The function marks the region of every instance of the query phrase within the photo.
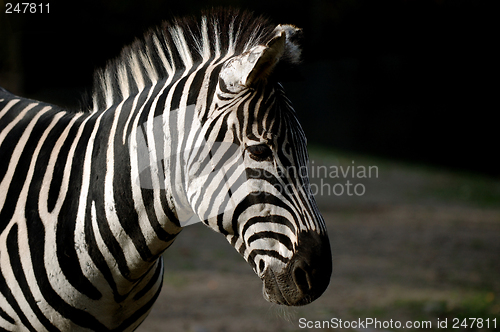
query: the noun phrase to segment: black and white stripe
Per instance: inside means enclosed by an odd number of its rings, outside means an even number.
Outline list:
[[[319,297],[327,287],[331,272],[331,255],[325,225],[311,194],[306,172],[307,158],[305,138],[289,101],[271,73],[278,62],[298,63],[301,51],[295,40],[301,30],[289,25],[272,26],[263,18],[236,11],[214,11],[203,16],[200,21],[178,20],[149,31],[144,38],[125,48],[121,56],[97,73],[91,103],[82,112],[71,112],[52,105],[15,96],[0,87],[0,330],[15,331],[133,330],[145,319],[160,291],[163,278],[162,252],[167,249],[184,226],[196,218],[226,237],[248,262],[263,281],[265,299],[287,305],[303,305]]]

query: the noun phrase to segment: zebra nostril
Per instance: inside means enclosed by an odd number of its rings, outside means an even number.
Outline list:
[[[306,264],[302,262],[300,263],[294,267],[293,274],[293,278],[294,282],[299,290],[303,293],[307,293],[311,291],[312,287],[312,286],[309,275],[304,265]]]
[[[291,281],[293,284],[289,285],[296,288],[296,293],[294,305],[303,305],[308,303],[320,296],[326,289],[330,281],[332,270],[332,262],[330,246],[327,238],[323,238],[318,234],[311,232],[303,232],[299,234],[299,245],[301,249],[295,253],[290,263]]]

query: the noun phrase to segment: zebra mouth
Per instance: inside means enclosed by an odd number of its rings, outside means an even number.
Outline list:
[[[283,294],[278,281],[274,272],[269,268],[265,273],[263,279],[262,277],[263,283],[263,295],[265,299],[269,302],[284,305],[290,305]]]
[[[287,266],[282,273],[276,273],[269,268],[265,273],[263,279],[263,295],[266,300],[272,303],[289,306],[300,306],[308,304],[312,302],[322,294],[326,286],[322,290],[318,292],[315,287],[313,288],[307,285],[309,282],[299,279],[303,277],[298,277],[297,269],[291,268]]]
[[[290,268],[287,266],[282,273],[276,273],[269,268],[265,273],[263,279],[263,293],[264,297],[267,301],[281,305],[292,306],[300,306],[308,304],[318,297],[304,291],[294,278]]]
[[[280,271],[276,271],[270,266],[266,269],[262,277],[264,298],[270,302],[290,306],[300,306],[305,305],[315,300],[325,291],[329,284],[332,271],[332,263],[329,242],[316,240],[313,243],[310,239],[319,236],[306,233],[299,233],[299,244],[306,244],[301,248],[307,248],[296,252],[284,268]],[[321,243],[321,245],[313,245],[316,243]]]

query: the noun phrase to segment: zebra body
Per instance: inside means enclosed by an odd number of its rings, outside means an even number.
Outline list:
[[[250,264],[264,284],[264,297],[272,302],[288,305],[302,305],[314,300],[327,288],[331,271],[331,256],[325,225],[310,193],[306,174],[296,171],[307,163],[304,135],[281,86],[271,79],[270,73],[278,61],[298,62],[299,50],[293,39],[298,30],[291,26],[272,27],[263,19],[236,12],[214,12],[195,22],[181,21],[150,31],[145,38],[124,49],[122,56],[97,73],[90,111],[72,112],[48,104],[17,97],[0,88],[0,291],[0,330],[16,331],[133,330],[145,319],[160,291],[163,278],[162,252],[170,246],[182,228],[194,217],[225,236]]]

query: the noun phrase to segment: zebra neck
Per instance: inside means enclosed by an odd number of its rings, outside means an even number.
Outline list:
[[[163,188],[141,186],[141,172],[139,160],[145,160],[144,150],[138,151],[137,146],[141,147],[140,138],[139,123],[144,115],[136,109],[138,103],[147,104],[147,91],[99,114],[94,114],[87,120],[93,131],[87,130],[88,135],[84,140],[86,144],[83,153],[82,188],[80,192],[77,225],[81,224],[82,231],[75,233],[76,246],[85,245],[81,248],[90,248],[90,252],[100,252],[92,258],[100,271],[109,270],[108,284],[116,283],[117,293],[123,294],[146,275],[151,272],[151,268],[160,255],[172,242],[181,229],[177,224],[177,218]]]
[[[135,95],[101,113],[95,113],[91,116],[99,129],[92,132],[88,139],[87,152],[93,165],[90,171],[96,173],[88,177],[93,182],[88,184],[92,198],[84,200],[90,208],[87,214],[91,220],[95,219],[99,229],[104,233],[103,240],[110,252],[107,260],[109,264],[118,266],[120,274],[129,276],[132,281],[147,271],[155,260],[172,242],[181,229],[194,214],[186,196],[186,163],[204,143],[204,138],[201,128],[199,109],[207,109],[211,106],[205,102],[207,93],[203,98],[189,90],[193,80],[207,81],[214,67],[200,64],[198,68],[187,72],[175,81],[161,81],[144,89]],[[203,75],[197,75],[200,69],[204,69]]]
[[[202,128],[214,104],[212,97],[215,93],[216,85],[210,83],[213,75],[219,71],[224,59],[214,59],[209,63],[200,63],[195,67],[186,70],[175,79],[171,77],[142,92],[139,104],[146,105],[140,112],[131,126],[130,139],[130,146],[135,148],[131,153],[132,158],[131,162],[133,177],[138,178],[142,189],[152,189],[152,193],[163,193],[155,196],[154,202],[158,204],[165,196],[171,213],[166,217],[177,226],[184,226],[199,220],[195,215],[186,194],[188,180],[187,165],[193,162],[191,159],[198,154],[199,150],[207,145],[205,139]]]

